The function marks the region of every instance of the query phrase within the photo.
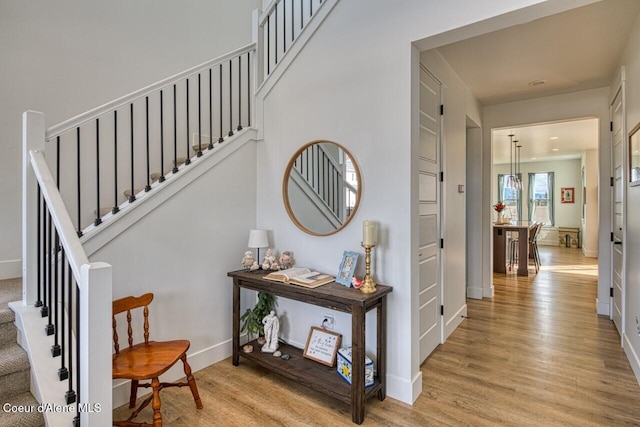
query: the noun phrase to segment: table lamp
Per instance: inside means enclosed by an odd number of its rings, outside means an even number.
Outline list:
[[[248,248],[253,249],[257,249],[257,256],[256,260],[260,265],[259,249],[268,247],[269,245],[267,230],[251,229],[249,235]]]

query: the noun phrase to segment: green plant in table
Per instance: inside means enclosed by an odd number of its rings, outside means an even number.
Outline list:
[[[264,335],[264,326],[262,323],[263,318],[266,317],[275,306],[275,297],[269,293],[263,292],[258,292],[258,301],[253,309],[249,309],[242,315],[240,319],[242,323],[241,332],[246,332],[250,338]]]

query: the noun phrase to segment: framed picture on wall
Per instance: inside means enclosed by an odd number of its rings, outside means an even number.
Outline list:
[[[633,128],[633,129],[629,134],[629,178],[630,186],[635,186],[640,185],[640,123]]]
[[[561,188],[561,203],[574,203],[574,188],[572,187],[570,188]]]

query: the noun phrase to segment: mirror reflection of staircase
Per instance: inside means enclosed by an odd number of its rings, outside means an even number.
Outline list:
[[[14,323],[15,319],[14,312],[8,307],[8,303],[22,299],[22,280],[20,278],[0,281],[0,401],[3,405],[0,411],[0,427],[16,426],[25,427],[37,427],[45,425],[42,414],[37,411],[38,403],[30,392],[30,365],[28,355],[17,342],[17,330]],[[6,403],[12,406],[21,406],[29,408],[34,408],[34,412],[5,412]]]

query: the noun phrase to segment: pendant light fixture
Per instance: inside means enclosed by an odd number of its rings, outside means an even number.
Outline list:
[[[517,142],[518,141],[513,139],[515,135],[512,133],[508,135],[510,139],[509,146],[510,144],[510,171],[509,175],[507,179],[506,187],[508,188],[517,189],[520,184],[517,175],[514,175],[514,168],[515,158],[514,147]]]

